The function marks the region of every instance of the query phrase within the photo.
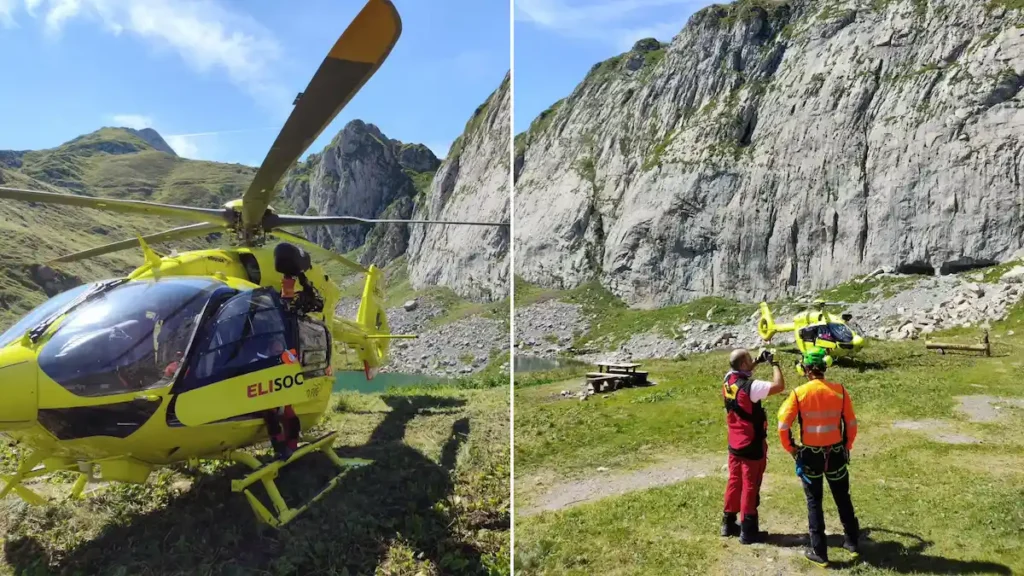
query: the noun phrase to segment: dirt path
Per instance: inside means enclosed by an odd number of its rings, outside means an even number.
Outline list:
[[[981,440],[969,435],[956,432],[951,423],[936,419],[928,419],[924,420],[901,420],[893,423],[893,427],[899,429],[917,431],[924,433],[934,441],[947,444],[976,444],[981,443]]]
[[[619,495],[655,487],[674,484],[692,478],[702,478],[720,471],[725,462],[724,458],[706,458],[702,459],[683,459],[666,462],[641,470],[617,473],[609,471],[595,472],[593,477],[582,480],[555,484],[533,499],[528,506],[517,507],[519,516],[531,516],[542,512],[558,510],[607,497]]]
[[[960,403],[959,409],[968,416],[972,422],[991,422],[999,420],[1007,412],[1004,408],[1008,406],[1024,408],[1024,399],[1016,398],[1002,398],[985,395],[957,396],[956,398]]]

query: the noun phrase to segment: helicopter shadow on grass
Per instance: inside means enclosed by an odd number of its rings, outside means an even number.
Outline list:
[[[867,564],[873,567],[901,574],[929,573],[934,574],[1013,574],[1011,568],[999,563],[984,561],[961,560],[924,554],[926,550],[934,544],[915,534],[879,528],[863,528],[861,532],[859,557],[848,561],[830,561],[829,567],[835,569],[852,568],[859,564]],[[806,548],[809,544],[808,534],[770,534],[767,539],[767,544],[785,548]],[[834,534],[827,536],[828,547],[832,549],[841,548],[843,541],[843,536]],[[910,546],[892,539],[892,536],[914,541]]]
[[[442,450],[439,464],[403,442],[409,422],[424,411],[463,406],[464,400],[426,396],[383,396],[391,409],[373,431],[369,442],[361,446],[335,448],[340,457],[374,459],[373,464],[350,471],[331,492],[279,531],[257,524],[244,496],[230,492],[230,480],[240,478],[246,471],[235,465],[215,474],[198,475],[190,491],[170,497],[166,505],[141,515],[126,514],[105,526],[98,535],[48,563],[63,574],[284,574],[305,573],[372,574],[381,564],[412,564],[412,557],[431,560],[446,574],[485,574],[479,549],[457,537],[451,529],[452,521],[439,506],[454,492],[452,473],[459,447],[469,436],[469,419],[457,419]],[[287,503],[294,506],[307,501],[338,472],[322,455],[312,454],[282,469],[277,483]],[[47,553],[35,536],[22,536],[5,542],[6,560],[21,574],[40,574],[38,566]],[[507,530],[507,517],[470,519],[471,529]],[[410,558],[393,558],[395,540],[401,541]],[[253,493],[269,504],[261,489]]]
[[[834,366],[856,370],[859,372],[885,370],[889,368],[888,363],[877,361],[870,361],[866,360],[862,357],[858,358],[841,357],[834,359]],[[794,363],[798,360],[802,353],[794,346],[781,349],[780,351],[794,356]]]

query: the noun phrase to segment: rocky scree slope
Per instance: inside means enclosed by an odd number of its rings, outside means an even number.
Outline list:
[[[426,294],[399,306],[389,307],[386,312],[392,334],[417,334],[417,339],[395,340],[391,345],[387,364],[381,368],[382,372],[420,373],[445,378],[459,377],[479,373],[487,368],[494,360],[502,360],[500,371],[508,370],[508,324],[492,317],[476,314],[450,322],[436,322],[447,313],[444,303]],[[339,302],[338,311],[343,317],[355,317],[359,303],[357,299],[347,298]]]
[[[425,202],[417,204],[414,218],[508,222],[510,191],[510,75],[506,74],[499,88],[476,110],[435,175]],[[510,230],[505,228],[458,226],[420,226],[411,230],[408,249],[409,275],[413,288],[420,289],[429,285],[447,286],[458,294],[475,300],[496,301],[508,296],[510,287],[508,251]]]
[[[669,45],[646,39],[626,53],[596,65],[573,93],[544,112],[516,140],[516,273],[533,284],[568,289],[595,278],[630,305],[656,307],[711,295],[750,300],[810,292],[886,266],[903,273],[951,273],[1004,261],[1022,247],[1024,186],[1024,8],[1003,0],[791,0],[742,0],[729,6],[714,6],[698,11]]]

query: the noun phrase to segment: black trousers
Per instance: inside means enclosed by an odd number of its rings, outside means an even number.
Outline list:
[[[821,448],[803,447],[798,454],[810,483],[802,482],[807,503],[809,533],[812,549],[821,557],[827,560],[827,549],[823,508],[823,484],[827,482],[847,537],[856,540],[859,535],[859,526],[849,492],[849,474],[847,468],[848,460],[842,445]]]

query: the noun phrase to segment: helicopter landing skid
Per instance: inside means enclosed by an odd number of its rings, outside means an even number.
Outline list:
[[[28,504],[42,506],[47,504],[49,500],[25,486],[23,481],[44,476],[54,471],[41,464],[46,455],[40,452],[33,452],[19,461],[18,468],[14,474],[0,474],[0,482],[4,483],[0,491],[0,500],[12,492]],[[87,473],[79,472],[79,476],[73,486],[69,496],[72,500],[82,498],[84,489],[91,476]],[[62,468],[71,472],[72,465]]]
[[[251,467],[254,471],[241,479],[232,481],[232,491],[244,493],[258,520],[276,528],[285,524],[307,509],[331,490],[336,487],[341,478],[354,468],[371,464],[372,460],[340,458],[333,450],[333,445],[337,432],[333,432],[300,447],[286,460],[278,460],[264,465],[251,454],[235,450],[225,453],[224,459]],[[297,508],[290,508],[283,499],[274,481],[281,469],[314,451],[320,451],[325,455],[340,469],[340,473],[333,477],[323,489],[305,504]],[[248,487],[257,482],[261,482],[277,514],[272,513],[262,502],[253,495]]]

